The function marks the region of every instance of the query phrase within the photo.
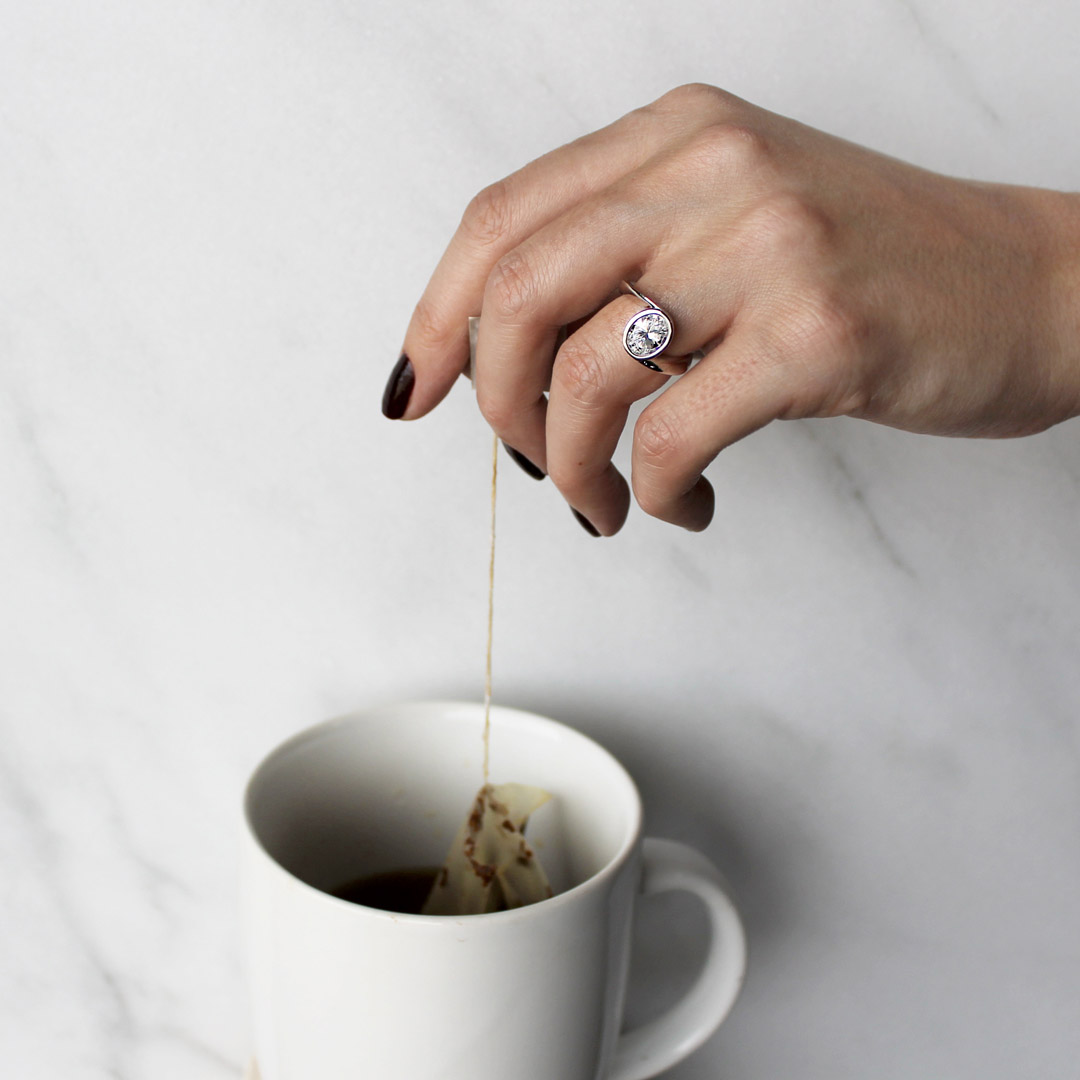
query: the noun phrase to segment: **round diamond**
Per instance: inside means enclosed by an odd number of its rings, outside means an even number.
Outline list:
[[[664,350],[672,334],[671,323],[663,313],[654,310],[641,313],[628,326],[625,337],[626,348],[635,358],[645,358],[657,355]]]

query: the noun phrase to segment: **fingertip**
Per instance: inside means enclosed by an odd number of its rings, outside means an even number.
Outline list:
[[[580,522],[588,521],[589,525],[584,527],[594,529],[599,536],[610,537],[619,532],[627,520],[631,499],[630,488],[622,474],[610,463],[605,473],[606,487],[599,492],[591,492],[586,505],[585,514],[574,508],[574,513]]]
[[[503,446],[510,458],[531,478],[538,481],[545,479],[547,474],[523,454],[504,442]]]
[[[584,530],[591,536],[598,539],[602,534],[591,521],[573,507],[571,507],[572,514]]]
[[[715,492],[711,484],[703,477],[699,477],[695,484],[683,497],[677,510],[678,518],[676,523],[690,532],[700,532],[706,529],[712,521],[715,511]]]
[[[388,418],[394,420],[403,419],[408,408],[415,383],[415,371],[407,354],[403,351],[391,372],[385,387],[382,400],[382,413]]]
[[[630,487],[623,475],[612,466],[612,485],[613,489],[609,505],[611,510],[605,519],[603,532],[605,536],[612,536],[619,532],[627,520],[631,499]]]
[[[661,490],[652,485],[646,488],[639,484],[635,486],[635,496],[642,509],[650,516],[692,532],[702,532],[711,523],[715,509],[715,493],[710,483],[699,475],[690,488],[679,494],[666,489]]]
[[[439,316],[438,320],[422,302],[417,308],[404,337],[401,358],[408,361],[411,377],[407,397],[403,390],[399,414],[391,418],[409,421],[421,418],[436,408],[446,397],[469,366],[469,337],[467,320],[456,326]],[[400,372],[396,366],[387,389],[387,398],[391,393],[391,385]]]

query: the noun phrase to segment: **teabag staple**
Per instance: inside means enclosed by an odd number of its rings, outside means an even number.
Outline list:
[[[449,853],[422,910],[423,915],[458,915],[481,914],[525,906],[550,898],[553,894],[545,872],[524,834],[529,816],[552,797],[540,788],[515,783],[497,785],[485,784],[477,794],[468,817],[452,843]]]

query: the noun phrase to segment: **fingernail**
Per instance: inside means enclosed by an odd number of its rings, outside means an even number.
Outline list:
[[[540,480],[544,479],[546,474],[531,461],[518,451],[504,443],[504,447],[509,455],[515,462],[527,475],[536,480]]]
[[[382,411],[386,417],[395,420],[401,418],[405,413],[415,381],[415,373],[412,365],[407,356],[402,353],[391,373],[385,388],[382,403]]]
[[[593,537],[598,537],[602,534],[592,525],[592,523],[575,509],[571,508],[574,516],[582,527]]]

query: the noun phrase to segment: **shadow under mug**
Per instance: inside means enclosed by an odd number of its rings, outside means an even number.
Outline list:
[[[396,914],[338,899],[328,891],[366,874],[441,864],[481,782],[483,709],[478,703],[425,702],[371,708],[306,729],[274,750],[259,765],[245,790],[244,917],[255,1054],[263,1080],[473,1080],[482,1074],[533,1080],[644,1080],[665,1071],[697,1048],[725,1018],[743,985],[747,949],[739,916],[715,867],[700,853],[678,842],[641,838],[641,797],[628,773],[611,754],[582,734],[550,719],[503,707],[492,707],[491,779],[540,786],[554,796],[529,822],[528,835],[553,883],[554,898],[517,910],[461,917]],[[708,912],[711,930],[703,970],[693,986],[667,1013],[637,1029],[620,1034],[635,903],[645,894],[676,890],[696,894]]]

